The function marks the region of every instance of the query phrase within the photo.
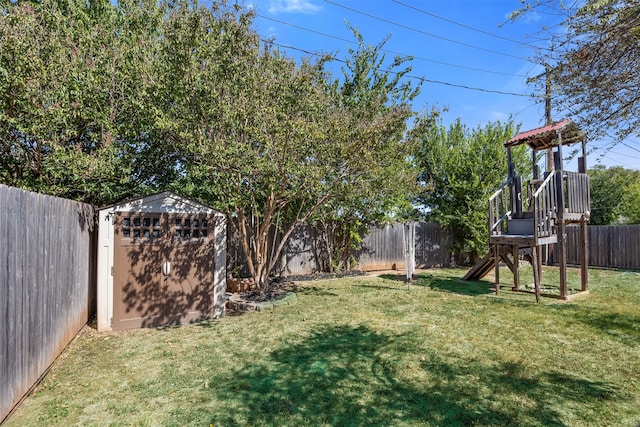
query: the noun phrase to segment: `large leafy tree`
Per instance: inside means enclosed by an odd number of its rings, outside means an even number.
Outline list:
[[[107,1],[45,0],[41,2],[3,2],[0,12],[0,106],[0,182],[25,188],[98,204],[138,192],[142,187],[169,175],[170,163],[150,142],[152,135],[147,96],[151,84],[156,78],[151,72],[158,27],[163,17],[163,8],[155,4],[124,1],[115,6]]]
[[[187,2],[170,14],[163,49],[163,61],[172,76],[162,89],[163,107],[159,122],[163,132],[183,154],[184,179],[180,183],[184,191],[212,204],[229,215],[231,227],[239,237],[251,275],[260,286],[265,287],[281,246],[274,248],[269,245],[273,224],[285,224],[285,239],[296,221],[308,218],[308,211],[328,197],[329,188],[318,188],[323,176],[330,177],[329,163],[331,154],[323,144],[319,126],[322,122],[322,87],[318,83],[317,69],[307,64],[298,67],[294,62],[267,48],[262,49],[258,35],[250,29],[251,14],[225,8],[204,9]]]
[[[601,164],[587,171],[590,177],[591,209],[590,223],[594,225],[627,224],[640,224],[640,171],[627,169],[620,167],[607,168]]]
[[[413,90],[402,82],[403,74],[380,73],[375,50],[365,46],[361,39],[361,49],[353,52],[349,63],[354,75],[342,83],[330,79],[322,61],[298,63],[262,43],[250,27],[251,13],[234,13],[216,17],[211,11],[200,9],[187,13],[183,7],[167,38],[167,62],[172,69],[172,89],[167,93],[185,93],[180,102],[172,101],[166,117],[167,131],[184,150],[186,177],[184,187],[209,200],[227,213],[243,248],[249,272],[263,291],[289,237],[300,222],[315,218],[326,218],[330,211],[344,217],[366,203],[373,209],[385,203],[386,188],[400,179],[411,183],[415,180],[405,178],[407,150],[403,138],[406,120],[412,114],[407,104],[393,103]],[[275,230],[279,232],[279,239],[271,239]],[[397,60],[391,67],[400,66],[403,61]]]
[[[342,77],[330,82],[329,93],[335,109],[342,112],[341,134],[333,136],[335,142],[347,145],[353,156],[344,159],[352,171],[348,179],[337,183],[339,190],[336,195],[323,206],[315,216],[328,257],[329,267],[335,270],[350,269],[353,252],[359,248],[363,235],[371,224],[400,216],[411,209],[410,202],[416,191],[416,170],[411,160],[416,145],[405,135],[407,120],[414,115],[410,103],[421,89],[403,78],[410,72],[410,57],[396,57],[388,63],[382,51],[388,37],[376,45],[367,45],[358,30],[350,27],[358,43],[358,49],[349,49],[349,55],[342,69]]]
[[[423,191],[416,200],[427,210],[426,218],[438,223],[452,234],[452,250],[456,257],[458,263],[473,262],[488,249],[487,211],[487,202],[492,193],[504,183],[507,177],[507,155],[503,143],[512,137],[516,132],[516,126],[511,120],[505,123],[495,122],[473,129],[468,128],[458,119],[448,127],[444,126],[438,113],[432,112],[421,117],[419,124],[411,131],[420,142],[416,159],[421,170],[420,179],[423,185]],[[530,160],[524,147],[517,147],[511,154],[518,174],[527,174],[527,166]]]
[[[524,7],[514,13],[514,19],[533,10],[543,13],[547,12],[546,8],[559,9],[567,18],[563,23],[564,31],[557,31],[546,35],[548,44],[541,52],[539,60],[549,66],[553,85],[552,102],[556,110],[564,114],[568,113],[581,121],[580,125],[593,139],[614,130],[619,139],[629,136],[640,135],[640,94],[637,89],[640,85],[640,76],[637,71],[637,65],[640,61],[640,2],[624,0],[588,0],[580,2],[559,2],[555,0],[526,2]]]

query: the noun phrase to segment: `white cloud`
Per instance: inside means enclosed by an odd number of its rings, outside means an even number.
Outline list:
[[[269,5],[268,12],[273,14],[282,13],[297,13],[312,14],[320,10],[320,6],[313,4],[311,0],[271,0]]]

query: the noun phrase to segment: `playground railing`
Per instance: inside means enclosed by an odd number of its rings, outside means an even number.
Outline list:
[[[533,195],[534,229],[536,232],[536,238],[548,237],[552,235],[554,231],[553,229],[558,210],[557,201],[557,196],[556,181],[555,177],[558,172],[554,171],[547,176],[547,177]]]
[[[588,175],[584,173],[572,172],[564,172],[563,177],[564,183],[563,187],[564,191],[565,210],[569,213],[581,214],[589,212],[590,208],[590,194],[589,190],[590,186]]]
[[[489,236],[501,235],[507,231],[507,220],[511,217],[513,210],[511,194],[511,187],[514,179],[509,179],[505,184],[490,197],[489,202]]]

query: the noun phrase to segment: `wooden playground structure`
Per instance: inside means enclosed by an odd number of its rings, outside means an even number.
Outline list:
[[[495,273],[494,281],[496,295],[500,290],[499,266],[501,261],[513,274],[513,291],[528,291],[521,288],[519,274],[520,255],[532,265],[536,302],[540,299],[542,282],[542,246],[555,244],[554,258],[558,260],[559,274],[559,294],[543,294],[565,300],[588,292],[588,242],[587,225],[590,214],[589,180],[586,170],[586,138],[570,118],[559,122],[521,133],[504,143],[508,156],[508,181],[489,198],[489,253],[483,258],[464,276],[462,280],[479,280],[494,269]],[[581,290],[570,295],[567,283],[566,227],[570,224],[580,224],[580,272]],[[532,151],[533,174],[531,179],[523,186],[522,177],[518,176],[512,163],[511,148],[525,143]],[[578,172],[570,172],[563,169],[563,147],[581,143],[581,156],[578,160]],[[539,150],[545,150],[548,156],[553,155],[553,166],[541,176],[537,162]]]

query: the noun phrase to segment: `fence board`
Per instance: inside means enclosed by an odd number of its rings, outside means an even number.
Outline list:
[[[311,274],[322,271],[324,263],[322,258],[320,246],[320,236],[316,229],[309,224],[298,224],[292,233],[280,258],[276,268],[280,271],[287,275],[300,275]]]
[[[448,249],[450,242],[450,237],[437,223],[418,223],[416,227],[416,264],[417,268],[447,267],[451,265],[451,254]]]
[[[3,420],[87,321],[95,304],[95,290],[89,290],[96,283],[91,275],[95,264],[95,234],[93,230],[93,210],[91,206],[49,196],[42,195],[0,185],[0,297],[0,421]]]
[[[403,229],[402,224],[390,224],[383,226],[370,228],[369,233],[363,240],[363,249],[360,254],[358,262],[358,268],[365,271],[396,269],[401,270],[405,268],[403,241]],[[416,268],[424,268],[449,266],[451,255],[447,248],[450,240],[448,236],[439,225],[432,223],[417,223],[415,230],[415,262]]]
[[[401,224],[389,224],[379,227],[372,227],[369,231],[368,235],[364,236],[362,247],[358,255],[358,268],[365,271],[370,271],[392,269],[404,269],[404,253],[402,235],[403,229]]]
[[[588,225],[588,262],[589,266],[609,268],[632,269],[640,269],[640,225],[614,225],[600,226]],[[566,226],[567,240],[567,264],[580,265],[580,227],[576,225]],[[552,261],[557,264],[557,256],[552,257]],[[556,254],[555,248],[552,254]]]

